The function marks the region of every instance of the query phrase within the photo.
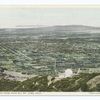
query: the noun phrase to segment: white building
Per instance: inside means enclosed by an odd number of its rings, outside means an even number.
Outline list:
[[[66,69],[64,73],[59,73],[59,77],[58,75],[59,78],[64,78],[73,76],[73,72],[72,69]]]

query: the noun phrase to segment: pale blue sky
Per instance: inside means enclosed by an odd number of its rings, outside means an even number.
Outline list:
[[[66,6],[62,7],[49,7],[51,6],[47,7],[41,7],[37,6],[33,7],[24,7],[18,6],[20,7],[16,7],[12,6],[14,7],[0,7],[0,27],[13,27],[19,25],[74,25],[72,24],[77,25],[82,25],[99,26],[100,28],[100,7],[64,7]]]

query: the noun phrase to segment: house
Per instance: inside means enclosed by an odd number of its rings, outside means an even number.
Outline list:
[[[79,68],[77,72],[78,73],[100,73],[100,68]]]
[[[59,73],[58,77],[60,78],[64,78],[73,76],[74,74],[72,70],[73,69],[67,69],[63,72],[65,73]]]

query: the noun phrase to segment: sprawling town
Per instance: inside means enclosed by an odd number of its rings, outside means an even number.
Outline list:
[[[80,74],[80,73],[87,74],[92,74],[94,73],[99,74],[100,72],[100,28],[78,25],[74,26],[68,25],[70,26],[55,26],[51,27],[33,28],[10,28],[0,29],[0,77],[4,76],[4,79],[6,79],[18,81],[24,81],[33,77],[40,76],[45,76],[56,77],[58,80],[61,79],[68,77],[76,76]]]

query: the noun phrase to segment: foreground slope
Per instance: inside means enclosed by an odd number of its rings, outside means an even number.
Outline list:
[[[100,80],[97,80],[97,82],[93,81],[94,79],[95,81],[98,76],[100,79],[100,74],[79,74],[81,75],[72,76],[74,77],[69,77],[61,79],[57,79],[57,77],[45,76],[37,76],[33,78],[28,79],[24,81],[23,82],[19,81],[10,80],[2,78],[0,80],[0,91],[26,91],[37,92],[35,91],[42,92],[83,92],[90,91],[88,92],[95,91],[100,91]],[[95,86],[92,85],[95,84]]]

